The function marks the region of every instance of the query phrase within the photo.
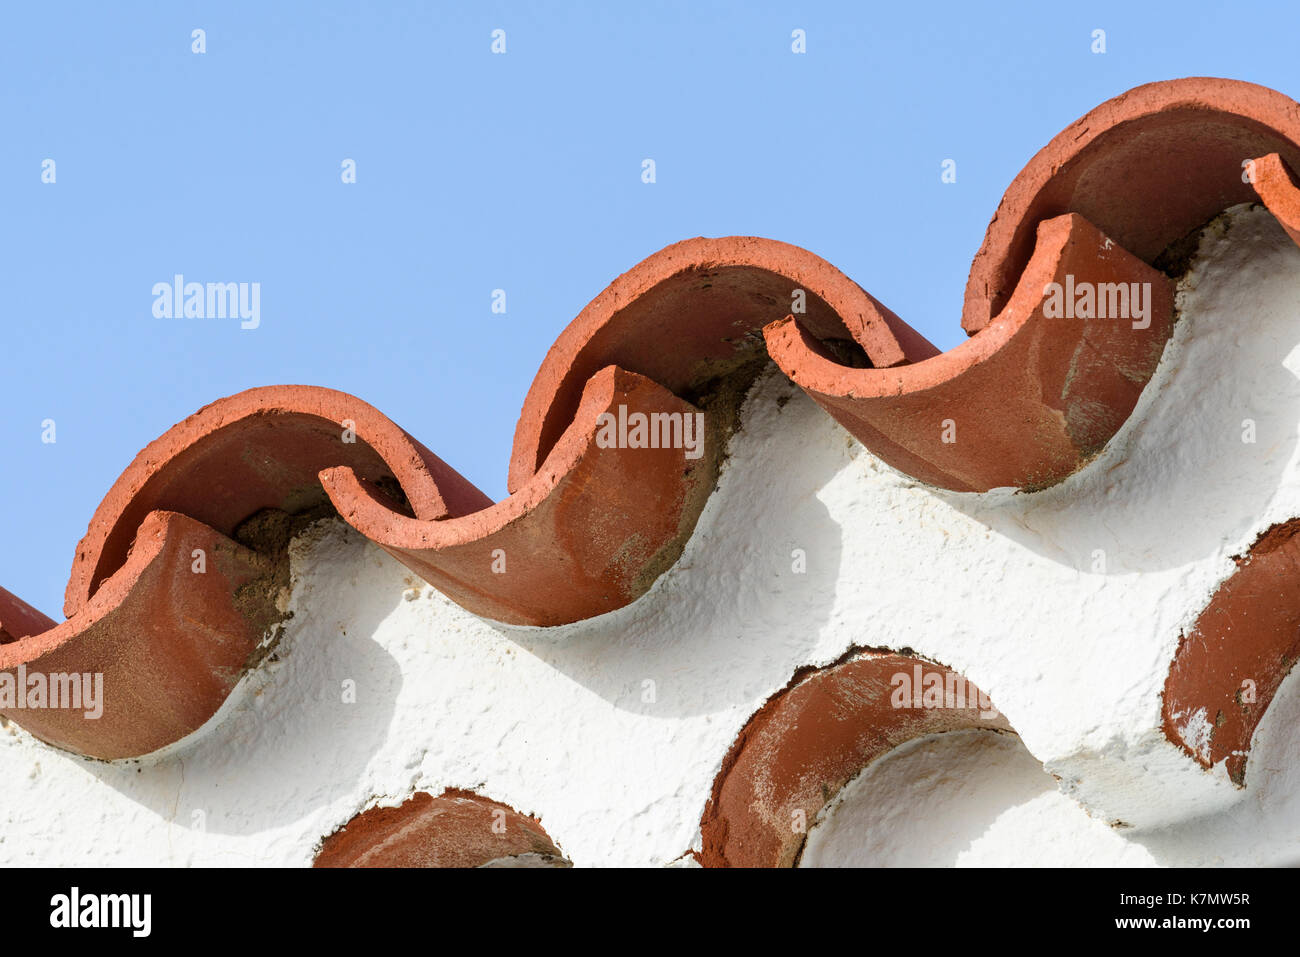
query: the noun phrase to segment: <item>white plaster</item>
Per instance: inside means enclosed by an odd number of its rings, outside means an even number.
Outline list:
[[[960,670],[987,693],[1022,736],[1023,746],[1094,813],[1048,790],[1017,798],[973,768],[969,808],[961,812],[932,795],[945,816],[998,812],[980,833],[946,838],[930,852],[954,863],[1039,860],[1051,849],[1062,863],[1249,864],[1300,861],[1300,756],[1289,732],[1300,717],[1295,677],[1286,680],[1255,739],[1244,792],[1199,769],[1159,732],[1159,693],[1178,638],[1259,531],[1300,513],[1297,451],[1300,416],[1300,253],[1265,212],[1238,212],[1227,235],[1211,238],[1182,298],[1183,320],[1132,420],[1094,463],[1059,487],[1031,495],[938,493],[886,468],[778,373],[765,375],[751,396],[727,466],[679,563],[633,606],[602,618],[548,631],[500,626],[467,614],[338,522],[317,525],[293,545],[293,616],[274,662],[252,674],[218,721],[164,755],[110,765],[61,754],[11,726],[0,738],[0,864],[306,865],[320,839],[368,805],[400,803],[414,790],[471,789],[535,815],[576,865],[683,863],[723,756],[747,718],[801,666],[831,662],[851,646],[911,648]],[[931,745],[918,744],[857,779],[915,791],[901,772]],[[944,759],[959,767],[1018,758],[959,750]],[[1240,442],[1243,418],[1256,420],[1257,444]],[[791,572],[794,548],[806,550],[807,574]],[[341,703],[343,680],[356,681],[358,703]],[[867,833],[862,848],[892,848],[887,837]],[[1094,549],[1105,550],[1105,572],[1092,571]]]
[[[925,737],[905,744],[869,765],[828,804],[809,832],[800,867],[905,866],[1151,866],[1151,854],[1105,824],[1080,813],[1078,805],[1059,791],[1054,780],[1014,735],[968,729]]]

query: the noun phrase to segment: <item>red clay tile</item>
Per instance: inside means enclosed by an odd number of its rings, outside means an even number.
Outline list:
[[[1146,84],[1107,101],[1067,127],[1035,155],[1007,189],[972,265],[965,296],[962,325],[972,334],[987,325],[1008,303],[1034,250],[1037,223],[1070,212],[1078,213],[1121,246],[1146,262],[1230,206],[1255,200],[1251,185],[1242,178],[1245,161],[1276,152],[1293,168],[1300,168],[1300,106],[1288,96],[1255,84],[1219,78],[1188,78]]]
[[[836,363],[800,320],[790,317],[765,328],[769,354],[786,375],[809,394],[864,445],[899,470],[934,485],[960,491],[983,491],[996,487],[1039,488],[1060,481],[1092,458],[1125,422],[1157,366],[1172,328],[1172,286],[1166,277],[1117,246],[1079,215],[1069,214],[1039,224],[1037,246],[1010,301],[995,320],[963,344],[943,354],[892,369],[851,369]],[[1049,318],[1044,314],[1046,286],[1050,283],[1105,291],[1112,282],[1149,290],[1149,316],[1138,329],[1128,318]]]
[[[7,643],[54,628],[57,623],[3,588],[0,588],[0,644]]]
[[[396,513],[361,484],[349,466],[323,471],[321,480],[342,517],[439,590],[473,612],[507,623],[556,626],[620,608],[641,595],[676,559],[714,483],[717,439],[706,431],[698,459],[686,458],[683,448],[599,448],[596,421],[604,413],[692,415],[696,408],[646,378],[611,366],[594,374],[585,386],[576,415],[539,470],[509,497],[486,509],[459,518],[428,521]]]
[[[1300,246],[1300,190],[1294,176],[1278,154],[1272,153],[1254,160],[1253,185],[1262,201],[1296,243]]]
[[[963,697],[956,697],[958,675],[942,666],[919,658],[889,653],[860,652],[826,668],[799,673],[788,687],[773,697],[746,723],[724,761],[701,822],[703,846],[698,860],[706,867],[788,867],[796,865],[816,816],[860,770],[898,746],[921,736],[961,729],[1012,730],[1000,713],[985,717],[978,707],[895,707],[894,698],[903,684],[893,685],[893,675],[914,676],[919,667],[925,685],[933,674],[952,684],[954,695],[945,704],[978,703],[979,690],[962,679]]]
[[[197,729],[219,709],[255,654],[267,628],[277,617],[272,591],[258,587],[270,571],[268,561],[203,524],[173,512],[155,511],[146,514],[123,562],[68,622],[0,646],[0,668],[17,682],[21,670],[27,684],[48,684],[54,675],[102,674],[102,716],[87,717],[86,708],[3,708],[3,714],[46,742],[77,753],[108,760],[145,754],[172,743]],[[195,549],[203,550],[206,569],[202,574],[193,572]]]
[[[100,503],[78,548],[65,598],[64,614],[73,616],[123,561],[138,526],[148,512],[159,508],[180,512],[228,536],[251,515],[268,507],[295,512],[325,501],[317,474],[327,467],[347,465],[368,481],[396,480],[415,515],[431,520],[485,508],[491,500],[370,405],[344,393],[309,386],[275,386],[248,390],[210,404],[172,428],[140,452]]]
[[[531,862],[556,866],[570,866],[537,819],[522,814],[503,804],[466,791],[449,790],[437,797],[421,791],[398,807],[369,809],[353,818],[343,828],[326,838],[315,860],[314,867],[421,867],[464,868],[519,862],[522,855],[531,855]]]
[[[516,432],[509,476],[509,489],[518,490],[535,473],[574,417],[586,381],[599,370],[612,364],[644,376],[687,398],[756,353],[761,327],[791,313],[795,290],[804,290],[806,312],[801,319],[816,337],[857,343],[875,367],[890,367],[937,353],[932,345],[830,264],[803,249],[771,240],[748,237],[685,240],[659,251],[616,279],[582,311],[553,344],[526,397]]]
[[[1182,636],[1163,691],[1163,725],[1166,737],[1207,769],[1223,761],[1233,782],[1244,786],[1245,769],[1252,737],[1281,683],[1300,655],[1300,518],[1275,526],[1260,536],[1245,556],[1237,559],[1238,569],[1220,586],[1188,635]]]

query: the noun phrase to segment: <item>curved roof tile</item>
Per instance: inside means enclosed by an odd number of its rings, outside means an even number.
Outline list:
[[[698,858],[705,867],[795,867],[819,813],[859,771],[897,747],[919,737],[954,730],[1013,731],[1007,721],[975,687],[958,674],[925,659],[889,653],[855,652],[829,667],[797,674],[788,687],[774,696],[747,722],[724,760],[701,823],[703,846]]]
[[[325,839],[313,865],[319,868],[410,867],[453,868],[496,866],[571,866],[538,821],[498,802],[469,791],[449,789],[437,797],[421,791],[397,807],[371,808],[352,818],[345,826]]]
[[[1162,718],[1166,737],[1207,769],[1223,763],[1233,783],[1244,787],[1246,764],[1253,735],[1270,703],[1300,654],[1300,518],[1271,527],[1257,539],[1246,555],[1236,559],[1237,569],[1217,590],[1189,633],[1181,637],[1163,689]]]

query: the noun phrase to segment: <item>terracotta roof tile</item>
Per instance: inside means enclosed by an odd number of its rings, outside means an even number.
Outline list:
[[[974,685],[945,667],[917,657],[864,651],[852,653],[830,667],[798,673],[787,688],[770,699],[747,723],[723,763],[701,823],[703,848],[698,858],[703,866],[787,867],[796,865],[818,813],[860,770],[893,749],[922,736],[956,730],[1012,731],[1010,726]],[[927,706],[922,693],[935,684],[949,698]],[[902,707],[892,698],[906,688]]]
[[[1253,173],[1254,187],[1266,206],[1296,243],[1300,246],[1300,189],[1297,185],[1294,175],[1277,153],[1271,153],[1255,160]]]
[[[571,866],[535,817],[526,816],[508,806],[469,791],[449,790],[436,797],[421,791],[397,807],[368,809],[325,839],[313,865],[320,868],[395,867]]]
[[[1247,161],[1277,152],[1293,169],[1300,166],[1300,104],[1280,93],[1251,83],[1215,78],[1189,78],[1142,85],[1100,105],[1061,132],[1031,159],[1005,192],[972,265],[965,296],[962,325],[972,333],[986,326],[1010,297],[1034,249],[1034,228],[1043,220],[1069,212],[1079,213],[1122,247],[1149,263],[1162,251],[1230,206],[1257,199],[1243,172]]]
[[[717,437],[705,429],[698,459],[685,459],[681,448],[600,448],[596,422],[602,413],[695,415],[695,407],[645,377],[609,365],[586,381],[577,413],[538,471],[505,500],[473,513],[446,519],[423,519],[398,512],[365,485],[352,467],[341,466],[323,471],[319,479],[342,517],[438,589],[474,613],[514,624],[557,625],[586,618],[619,608],[638,597],[675,561],[712,487],[717,466]]]
[[[940,355],[891,369],[847,369],[834,360],[804,325],[792,317],[765,329],[772,360],[866,446],[897,469],[936,486],[961,491],[984,491],[1004,485],[1030,489],[1052,485],[1078,469],[1106,444],[1127,418],[1157,366],[1172,327],[1172,285],[1165,276],[1118,247],[1081,216],[1069,213],[1038,224],[1038,244],[1011,298],[996,319],[962,345]],[[1104,289],[1108,283],[1148,283],[1150,315],[1144,328],[1108,316],[1066,322],[1045,316],[1045,286],[1054,282],[1066,287]],[[944,421],[960,422],[960,434],[945,434]]]
[[[1235,784],[1244,786],[1246,764],[1253,735],[1272,699],[1300,655],[1300,518],[1274,526],[1260,537],[1245,556],[1237,558],[1238,569],[1219,587],[1191,631],[1181,638],[1163,690],[1163,725],[1166,736],[1206,769],[1223,762]]]

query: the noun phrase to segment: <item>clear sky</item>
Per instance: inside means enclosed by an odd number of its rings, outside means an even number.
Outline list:
[[[139,448],[209,401],[259,384],[308,383],[345,390],[374,404],[493,497],[502,497],[515,420],[534,373],[558,332],[613,278],[659,248],[689,236],[758,235],[798,244],[830,260],[943,349],[957,345],[963,285],[987,223],[1010,179],[1056,132],[1105,99],[1144,82],[1198,74],[1244,78],[1300,97],[1300,7],[1293,3],[651,3],[5,3],[0,41],[0,276],[8,309],[0,349],[0,584],[57,618],[75,546],[99,501]],[[239,320],[155,318],[153,287],[179,273],[196,282],[260,282],[260,326],[241,330]],[[506,290],[506,314],[491,312],[492,289]],[[957,182],[940,182],[943,160],[956,160]],[[805,30],[807,53],[792,54],[792,30]],[[656,183],[641,182],[643,159],[656,161]],[[492,54],[493,30],[505,30],[506,54]],[[356,183],[342,183],[343,160],[356,161]],[[1106,53],[1092,53],[1094,29],[1105,30]],[[193,53],[193,30],[205,30],[206,53]],[[44,420],[55,421],[55,443],[42,442]],[[44,160],[54,159],[55,183],[42,182]]]

